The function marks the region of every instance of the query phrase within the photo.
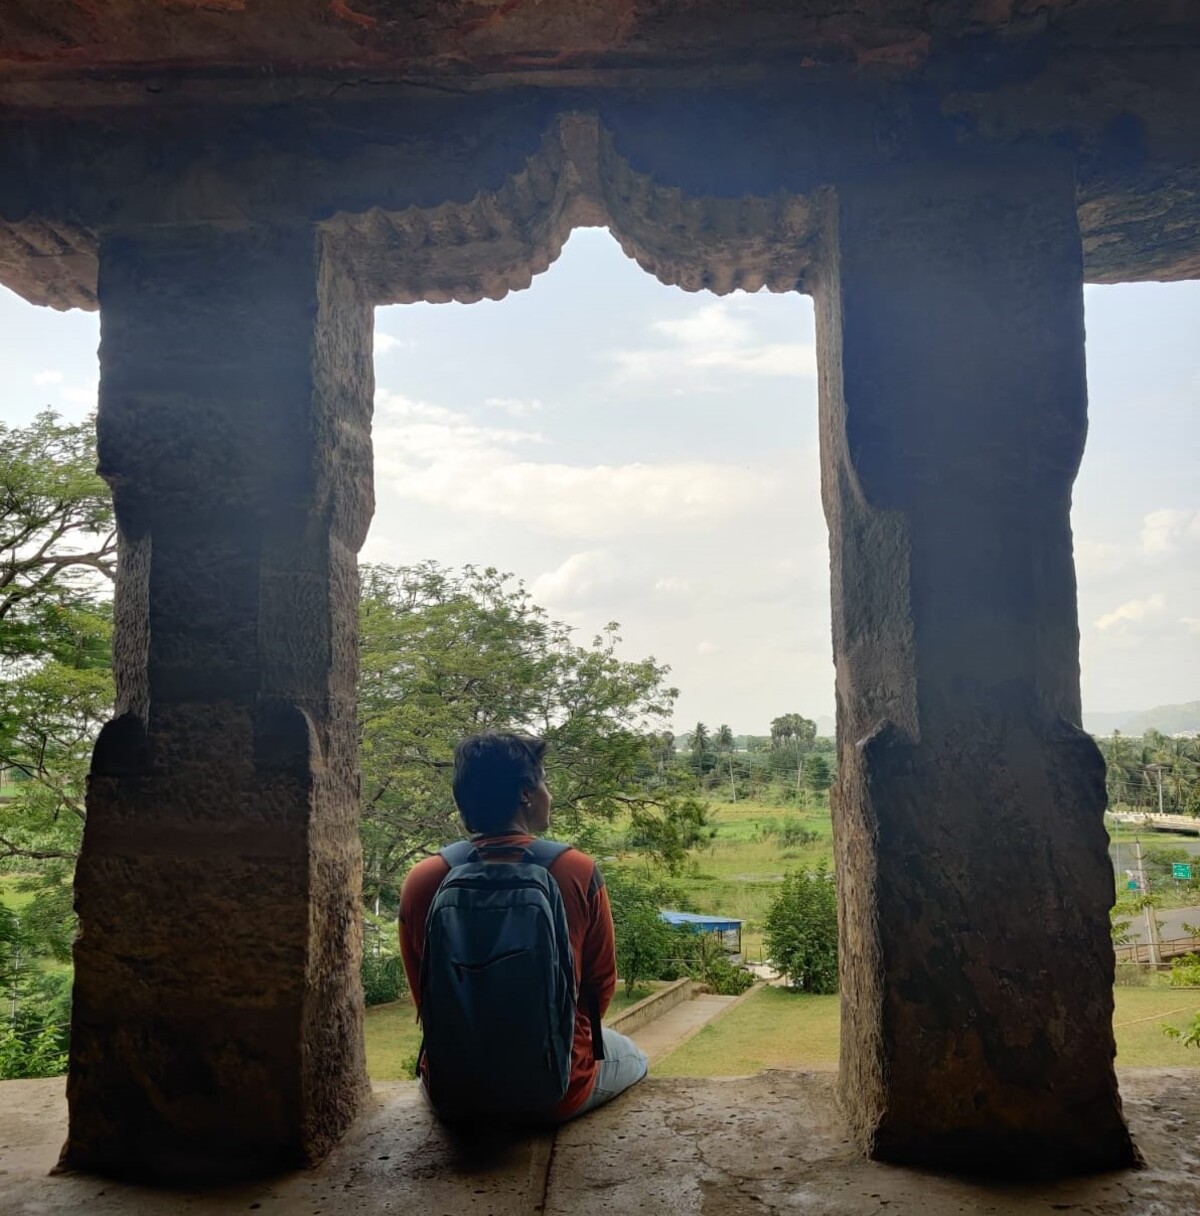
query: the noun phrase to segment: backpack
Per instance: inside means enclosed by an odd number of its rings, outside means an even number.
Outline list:
[[[428,911],[421,974],[422,1057],[428,1061],[429,1098],[441,1116],[452,1119],[494,1115],[548,1116],[565,1095],[570,1081],[577,1002],[574,961],[561,891],[549,868],[570,845],[538,840],[522,848],[519,862],[485,861],[489,853],[513,854],[513,845],[479,846],[463,841],[439,851],[450,867]]]

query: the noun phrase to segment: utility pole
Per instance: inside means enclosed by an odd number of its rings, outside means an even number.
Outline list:
[[[1140,837],[1135,837],[1136,862],[1139,888],[1144,900],[1143,908],[1145,919],[1150,965],[1156,969],[1161,963],[1157,923],[1150,897],[1149,884],[1143,861]]]
[[[1157,779],[1158,795],[1158,809],[1160,818],[1164,815],[1162,775],[1163,766],[1160,764],[1154,764],[1147,767],[1147,771],[1154,772]]]

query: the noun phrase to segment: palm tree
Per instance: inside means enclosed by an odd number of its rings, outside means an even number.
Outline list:
[[[710,740],[708,728],[703,722],[697,722],[691,733],[690,744],[690,751],[698,774],[703,772],[703,762],[710,749]]]
[[[733,755],[735,748],[735,739],[731,728],[726,724],[722,724],[719,728],[715,740],[716,750],[725,755],[727,761],[731,788],[731,801],[736,803],[737,799],[736,783],[734,778]]]

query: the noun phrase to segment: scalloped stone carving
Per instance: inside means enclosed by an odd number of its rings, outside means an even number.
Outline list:
[[[730,199],[689,197],[634,170],[620,155],[596,116],[568,112],[548,130],[536,154],[498,190],[480,192],[469,202],[391,212],[376,208],[359,215],[342,214],[327,222],[327,231],[339,242],[376,304],[497,299],[527,286],[556,259],[573,228],[591,226],[609,227],[625,252],[664,284],[725,294],[737,289],[804,290],[805,276],[813,261],[821,205],[820,196],[779,195]]]

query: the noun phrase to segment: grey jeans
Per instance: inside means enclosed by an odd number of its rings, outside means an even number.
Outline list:
[[[577,1117],[602,1105],[634,1085],[647,1075],[649,1060],[631,1039],[605,1026],[602,1031],[605,1058],[599,1062],[595,1082],[591,1093],[573,1117]]]

